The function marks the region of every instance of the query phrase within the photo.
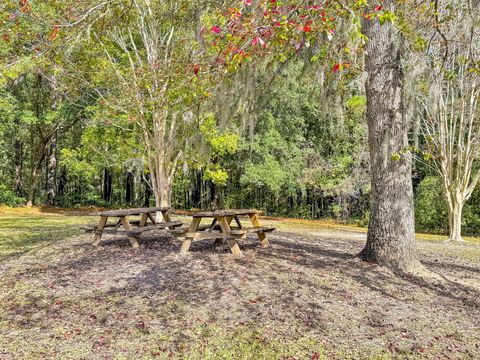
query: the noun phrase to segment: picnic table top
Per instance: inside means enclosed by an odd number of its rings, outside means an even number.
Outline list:
[[[92,215],[100,216],[104,216],[119,217],[131,215],[138,215],[146,213],[151,213],[159,211],[163,212],[164,211],[168,211],[172,208],[168,207],[146,207],[144,208],[133,208],[125,209],[111,210],[94,213]]]
[[[201,217],[204,218],[214,218],[219,217],[230,216],[247,215],[256,214],[257,212],[256,210],[248,209],[231,209],[227,210],[220,210],[205,212],[198,212],[191,215],[195,218]]]

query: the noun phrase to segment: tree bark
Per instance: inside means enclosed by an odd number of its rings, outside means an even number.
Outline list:
[[[144,206],[149,208],[150,204],[150,198],[152,194],[150,181],[150,174],[146,173],[144,177],[145,187],[145,188]]]
[[[33,206],[35,202],[35,196],[38,182],[38,178],[44,157],[44,153],[38,160],[32,168],[30,186],[27,195],[27,201],[26,206],[29,207]]]
[[[403,87],[404,74],[401,66],[400,37],[392,22],[379,23],[378,19],[364,20],[363,31],[369,40],[366,47],[365,64],[368,75],[366,87],[368,134],[371,170],[371,211],[366,246],[358,256],[365,261],[374,262],[398,272],[412,272],[419,266],[414,229],[414,220],[411,155],[407,148],[409,124],[405,115]],[[384,1],[384,7],[395,12],[395,0]]]
[[[134,187],[134,177],[133,173],[129,171],[127,174],[126,181],[126,191],[125,200],[127,204],[130,204],[134,202],[134,197],[135,192]]]
[[[15,171],[14,186],[15,192],[17,196],[22,196],[22,181],[23,159],[23,143],[19,140],[17,139],[14,144],[15,162],[14,167],[15,165]]]
[[[103,184],[103,200],[109,203],[111,202],[112,188],[112,174],[110,170],[111,169],[106,168],[104,169]]]
[[[56,196],[56,183],[57,157],[57,138],[55,134],[52,138],[50,145],[50,154],[48,163],[47,176],[47,205],[54,205]]]
[[[449,237],[447,242],[464,242],[461,234],[462,224],[462,214],[464,203],[461,198],[457,198],[452,200],[449,204],[448,208],[449,226]]]
[[[45,157],[46,148],[48,144],[48,143],[39,144],[36,154],[36,160],[32,166],[31,174],[30,179],[30,184],[27,195],[27,199],[26,206],[29,207],[33,206],[35,202],[35,198],[38,182],[38,177],[41,171],[42,164]],[[32,156],[32,161],[35,161],[35,156]]]

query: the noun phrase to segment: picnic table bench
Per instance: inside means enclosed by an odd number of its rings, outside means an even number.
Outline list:
[[[247,233],[256,233],[263,247],[268,247],[269,243],[265,233],[274,231],[275,227],[269,227],[261,226],[258,216],[257,211],[253,210],[218,210],[209,212],[200,212],[192,214],[192,221],[189,227],[181,228],[172,230],[171,233],[178,236],[184,237],[183,243],[181,249],[182,255],[189,251],[192,241],[198,241],[208,239],[213,239],[223,241],[227,241],[233,254],[237,255],[241,255],[241,251],[236,240],[240,238],[245,238]],[[253,226],[245,228],[240,221],[240,217],[248,217]],[[200,226],[202,219],[212,219],[211,224],[207,226]],[[230,226],[234,219],[237,226],[233,228]]]
[[[149,208],[140,208],[113,210],[99,212],[91,215],[101,216],[98,225],[89,226],[84,229],[88,232],[92,232],[95,234],[92,244],[98,247],[100,243],[103,234],[121,234],[127,236],[133,248],[139,248],[138,238],[143,232],[161,229],[171,230],[184,224],[180,221],[172,221],[170,215],[171,207],[151,207]],[[155,219],[155,212],[161,212],[165,222],[157,222]],[[127,220],[129,216],[140,216],[140,220],[132,221]],[[117,218],[118,220],[114,223],[108,223],[108,218]]]

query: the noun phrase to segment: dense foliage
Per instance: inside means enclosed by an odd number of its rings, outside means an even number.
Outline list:
[[[152,36],[153,29],[137,27],[149,14],[141,5],[136,13],[121,1],[111,8],[103,8],[87,1],[76,9],[54,2],[11,2],[2,5],[2,37],[0,41],[0,57],[7,65],[0,74],[0,203],[13,206],[29,203],[63,206],[132,206],[154,204],[149,159],[163,147],[147,150],[145,129],[155,135],[154,117],[166,109],[165,125],[172,130],[173,119],[178,119],[171,148],[182,150],[164,166],[174,166],[175,172],[171,202],[174,207],[182,209],[221,207],[255,207],[273,215],[313,218],[331,218],[367,224],[370,184],[362,63],[358,50],[364,40],[359,32],[359,19],[339,20],[335,16],[357,11],[363,2],[355,2],[353,7],[327,8],[327,14],[312,6],[301,18],[303,23],[291,23],[283,12],[292,10],[288,7],[277,8],[274,1],[265,5],[269,13],[261,18],[279,29],[276,33],[247,27],[237,32],[235,22],[241,10],[255,22],[251,0],[225,13],[223,5],[205,1],[194,6],[189,2],[172,2],[170,7],[153,7],[152,11],[172,21],[171,27],[180,28],[180,36],[173,35],[167,68],[150,60],[144,37]],[[416,220],[421,230],[447,231],[448,223],[440,181],[423,157],[414,171]],[[480,194],[477,190],[464,211],[465,233],[477,233],[480,228],[478,217]],[[423,51],[428,34],[408,29],[415,50]],[[378,5],[365,17],[378,16],[381,21],[396,21],[395,16]],[[411,144],[425,143],[418,132],[411,132]],[[266,42],[284,46],[285,52],[273,51]],[[158,80],[169,89],[161,92],[151,84]],[[225,54],[221,50],[233,42],[238,47]],[[170,36],[169,22],[162,37]],[[255,55],[263,59],[259,62],[250,61]],[[273,21],[277,10],[280,21]],[[219,54],[215,61],[210,60],[215,53]]]

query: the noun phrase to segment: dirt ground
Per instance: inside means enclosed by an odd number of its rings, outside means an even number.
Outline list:
[[[365,241],[365,233],[318,228],[281,228],[270,236],[271,248],[261,248],[254,235],[240,242],[244,257],[236,258],[223,246],[215,246],[212,240],[194,243],[188,256],[178,255],[180,242],[168,236],[152,235],[142,238],[142,249],[133,250],[125,238],[106,238],[100,251],[90,246],[91,235],[73,236],[20,256],[11,257],[0,263],[0,359],[154,359],[158,358],[207,359],[303,359],[388,358],[480,359],[480,293],[466,284],[480,284],[480,248],[478,244],[458,246],[424,241],[419,243],[421,258],[427,268],[451,279],[461,279],[462,283],[448,281],[441,283],[413,278],[399,278],[380,268],[354,259]]]

